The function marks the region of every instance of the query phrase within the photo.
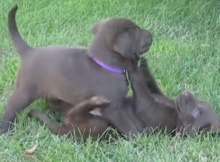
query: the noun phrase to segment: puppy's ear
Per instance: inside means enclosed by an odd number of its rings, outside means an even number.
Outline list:
[[[141,30],[140,39],[139,37],[140,41],[139,39],[138,43],[139,41],[137,49],[137,54],[140,55],[148,51],[149,50],[151,45],[153,41],[152,35],[150,31],[146,30]]]
[[[136,51],[136,47],[137,43],[135,38],[135,34],[136,30],[135,29],[131,29],[129,30],[124,32],[117,36],[117,38],[115,38],[113,45],[113,50],[118,53],[122,55],[125,58],[135,60],[133,59],[137,59]]]
[[[92,27],[92,29],[91,30],[94,35],[98,34],[97,33],[100,29],[106,20],[102,20],[98,22]]]
[[[94,35],[97,33],[99,27],[99,23],[96,23],[92,28],[92,30],[91,30]]]

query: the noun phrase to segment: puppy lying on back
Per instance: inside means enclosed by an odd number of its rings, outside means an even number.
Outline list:
[[[77,104],[76,106],[68,109],[69,110],[64,113],[64,119],[62,123],[57,123],[53,121],[43,112],[39,109],[32,109],[29,113],[29,115],[33,117],[38,119],[48,126],[48,127],[51,131],[53,133],[57,135],[66,135],[75,137],[75,139],[79,141],[82,140],[85,142],[88,138],[90,135],[93,139],[97,139],[101,138],[101,136],[105,137],[103,133],[105,132],[110,125],[102,118],[98,116],[95,116],[89,113],[94,109],[102,109],[106,107],[110,102],[106,99],[102,97],[96,96],[94,96]]]
[[[9,128],[10,122],[13,122],[19,112],[28,106],[33,102],[41,98],[48,100],[59,100],[73,107],[82,101],[94,96],[103,96],[111,101],[107,108],[102,110],[103,117],[119,129],[123,133],[129,133],[136,134],[140,131],[138,122],[136,123],[122,111],[123,104],[127,94],[127,81],[124,72],[130,64],[137,61],[139,56],[146,52],[150,48],[152,41],[152,36],[150,32],[139,27],[133,21],[123,18],[112,18],[101,21],[94,25],[92,31],[94,35],[93,41],[88,49],[74,48],[59,46],[51,46],[40,48],[34,48],[30,46],[24,41],[19,33],[16,25],[15,16],[17,9],[17,5],[10,10],[8,17],[8,24],[11,37],[14,46],[21,59],[21,64],[16,79],[14,91],[7,104],[4,111],[0,126],[0,133],[5,133]],[[132,118],[136,118],[134,115]]]
[[[147,71],[142,59],[141,63],[140,68],[136,68],[136,67],[129,69],[128,73],[132,88],[133,92],[133,98],[135,105],[135,109],[134,110],[136,114],[141,120],[145,126],[145,133],[148,134],[152,133],[157,128],[160,130],[169,132],[174,133],[178,131],[182,132],[183,131],[187,134],[194,136],[196,132],[205,131],[215,131],[219,130],[220,122],[219,124],[219,119],[214,109],[206,102],[198,100],[192,93],[188,92],[184,92],[174,101],[163,95],[158,93],[152,93],[144,80],[146,81],[144,72]]]

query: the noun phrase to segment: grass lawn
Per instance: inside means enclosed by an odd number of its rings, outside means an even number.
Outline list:
[[[126,0],[79,0],[75,1],[71,0],[62,1],[44,0],[33,0],[29,1],[15,0],[3,0],[0,4],[0,118],[2,115],[3,109],[13,89],[13,85],[16,73],[20,63],[19,58],[12,45],[7,28],[7,15],[12,6],[18,3],[17,21],[18,27],[22,35],[27,42],[33,46],[38,47],[54,44],[63,44],[74,47],[85,46],[89,46],[92,39],[91,29],[92,25],[101,19],[111,17],[125,17],[131,19],[143,28],[149,29],[153,34],[154,38],[154,42],[150,51],[145,55],[148,59],[152,72],[163,90],[169,97],[174,97],[180,94],[184,89],[192,91],[200,98],[208,101],[220,112],[219,100],[220,96],[220,11],[220,2],[216,0]],[[155,162],[202,161],[220,161],[220,143],[218,138],[211,137],[201,138],[174,139],[167,136],[137,137],[137,139],[128,141],[121,139],[114,143],[110,144],[103,142],[94,142],[90,141],[85,144],[79,144],[64,137],[58,137],[51,134],[47,128],[37,121],[26,117],[26,112],[31,109],[27,109],[19,115],[19,121],[12,136],[0,136],[0,162],[13,162],[36,161],[49,162],[72,161],[76,162],[87,161],[112,161],[116,162],[121,161]],[[38,140],[39,145],[33,157],[28,157],[23,154],[25,150],[32,147]],[[41,101],[33,104],[29,107],[39,106],[45,109],[46,105]]]

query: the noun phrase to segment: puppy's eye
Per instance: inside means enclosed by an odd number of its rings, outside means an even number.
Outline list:
[[[192,111],[192,115],[195,119],[196,118],[201,114],[201,110],[198,108],[197,108]]]

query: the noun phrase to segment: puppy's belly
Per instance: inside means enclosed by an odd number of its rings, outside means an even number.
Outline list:
[[[123,102],[124,99],[127,93],[127,86],[124,78],[120,79],[112,77],[106,77],[108,79],[103,79],[104,77],[91,77],[88,79],[80,78],[80,76],[77,76],[79,77],[75,79],[71,81],[72,80],[63,80],[62,84],[55,86],[58,88],[54,88],[53,92],[52,93],[60,99],[66,102],[73,104],[75,104],[89,98],[93,96],[102,96],[111,101],[112,105],[114,103],[118,103]]]

